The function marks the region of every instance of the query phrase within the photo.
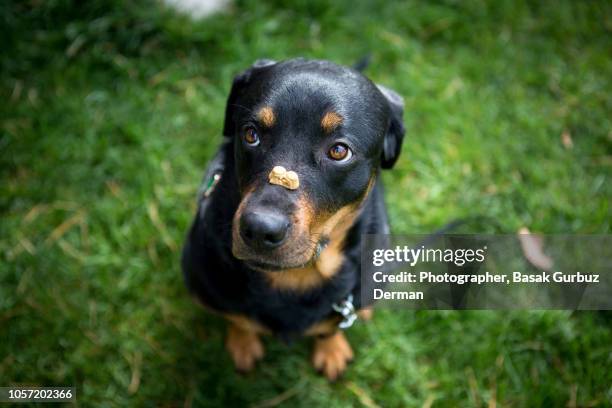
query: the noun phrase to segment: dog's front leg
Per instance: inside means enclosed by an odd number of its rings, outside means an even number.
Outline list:
[[[321,371],[330,381],[336,380],[345,370],[347,365],[353,358],[353,352],[350,345],[341,331],[337,331],[333,334],[325,337],[320,337],[315,340],[313,355],[313,364],[316,370]]]
[[[232,358],[236,369],[241,372],[247,372],[253,369],[256,362],[264,357],[264,348],[257,331],[246,325],[239,325],[234,322],[229,322],[228,331],[226,341],[226,347]]]

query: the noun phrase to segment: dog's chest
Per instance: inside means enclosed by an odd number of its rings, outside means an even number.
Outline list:
[[[356,282],[344,276],[339,276],[338,278],[325,283],[321,286],[305,292],[282,289],[278,289],[270,285],[269,281],[263,277],[244,289],[246,293],[245,302],[240,305],[243,313],[252,318],[271,331],[281,336],[291,337],[305,334],[320,322],[330,319],[336,320],[339,316],[334,310],[332,305],[352,291]]]

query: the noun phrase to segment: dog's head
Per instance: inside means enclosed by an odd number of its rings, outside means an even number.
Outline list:
[[[227,104],[223,135],[233,138],[237,180],[242,199],[233,219],[232,250],[234,255],[256,269],[270,271],[296,268],[311,264],[327,244],[345,233],[357,215],[372,186],[380,168],[391,168],[398,158],[404,134],[402,98],[391,90],[374,84],[357,71],[328,62],[297,59],[283,62],[259,61],[235,78]],[[297,174],[299,187],[272,181],[270,173],[277,165]]]

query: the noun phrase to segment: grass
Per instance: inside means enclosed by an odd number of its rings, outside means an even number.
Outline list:
[[[405,95],[407,136],[400,164],[384,175],[393,228],[395,233],[426,233],[457,217],[482,214],[498,221],[470,226],[473,232],[513,232],[522,226],[544,233],[609,233],[612,97],[612,7],[606,2],[445,1],[427,2],[235,2],[227,12],[196,23],[153,4],[94,1],[2,2],[0,12],[3,43],[0,59],[0,170],[0,384],[76,385],[79,405],[245,406],[256,404],[300,406],[611,406],[612,331],[608,314],[582,312],[448,312],[379,310],[372,324],[359,324],[347,334],[358,356],[343,380],[330,385],[310,368],[308,341],[287,345],[268,338],[266,358],[252,375],[236,375],[223,348],[223,323],[194,306],[183,286],[178,260],[182,241],[195,210],[194,196],[203,170],[219,142],[225,100],[233,75],[258,58],[317,57],[348,64],[371,52],[374,58],[367,75]]]

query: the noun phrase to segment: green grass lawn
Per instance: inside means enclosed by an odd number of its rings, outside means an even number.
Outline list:
[[[358,357],[342,380],[329,385],[309,365],[309,341],[287,345],[267,338],[267,356],[252,375],[236,375],[223,346],[224,322],[199,310],[184,289],[179,266],[180,247],[195,210],[195,194],[205,165],[219,143],[225,102],[233,76],[258,58],[315,57],[348,64],[371,52],[373,62],[366,74],[405,96],[407,136],[398,166],[384,175],[394,233],[428,233],[455,218],[482,214],[498,221],[470,226],[470,232],[515,232],[521,225],[542,233],[610,233],[612,148],[612,5],[608,2],[507,1],[365,2],[235,2],[227,12],[196,23],[163,10],[158,4],[60,0],[0,3],[0,170],[0,384],[76,385],[79,405],[194,406],[445,406],[584,406],[612,406],[612,327],[608,314],[557,312],[450,312],[379,310],[371,324],[359,324],[347,333]]]

